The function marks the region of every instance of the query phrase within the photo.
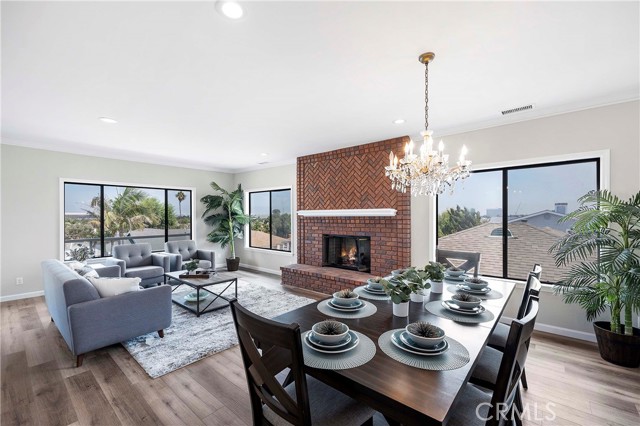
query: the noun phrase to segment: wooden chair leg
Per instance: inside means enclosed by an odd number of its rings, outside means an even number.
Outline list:
[[[523,369],[521,377],[522,387],[526,390],[528,389],[528,385],[526,377],[526,371],[523,367]]]
[[[76,363],[76,367],[81,367],[83,362],[84,356],[84,354],[79,354],[81,355],[77,355]]]
[[[160,338],[163,338],[164,336],[164,330],[158,330],[158,334]]]

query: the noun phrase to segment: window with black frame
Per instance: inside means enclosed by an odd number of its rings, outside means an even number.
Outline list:
[[[549,283],[557,282],[566,270],[557,268],[549,249],[554,242],[571,230],[572,222],[561,220],[565,215],[578,207],[577,199],[589,191],[599,189],[600,159],[595,158],[580,160],[499,168],[476,171],[450,194],[439,195],[437,199],[437,248],[449,250],[481,252],[480,274],[488,276],[524,280],[535,263],[540,263],[543,269],[542,280]]]
[[[286,252],[291,252],[291,233],[292,225],[291,202],[291,189],[276,189],[272,190],[266,190],[249,192],[249,213],[251,217],[249,237],[249,247],[270,250]]]
[[[89,247],[94,257],[103,257],[110,256],[114,245],[128,244],[145,242],[151,244],[153,251],[163,251],[165,241],[192,239],[192,217],[191,204],[192,192],[188,190],[146,187],[141,187],[75,182],[64,182],[64,247],[65,259],[70,258],[70,250],[82,246]]]

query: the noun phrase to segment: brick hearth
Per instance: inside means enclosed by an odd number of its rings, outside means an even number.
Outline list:
[[[398,214],[393,217],[298,217],[298,264],[282,268],[282,283],[328,293],[341,289],[347,284],[351,286],[361,284],[373,275],[386,275],[392,270],[409,265],[411,248],[410,195],[391,190],[389,181],[384,174],[384,168],[388,163],[389,151],[400,152],[408,138],[404,137],[297,158],[297,210],[395,208]],[[365,236],[371,237],[371,274],[322,267],[322,234]]]

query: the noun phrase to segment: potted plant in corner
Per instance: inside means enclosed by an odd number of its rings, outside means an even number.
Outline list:
[[[250,217],[244,213],[243,204],[243,192],[240,183],[237,189],[232,192],[226,191],[214,182],[210,182],[210,186],[220,194],[216,195],[207,195],[201,198],[201,202],[205,205],[205,210],[202,216],[206,224],[211,225],[214,229],[207,235],[207,240],[211,242],[219,243],[223,249],[228,245],[230,248],[230,257],[226,259],[228,271],[237,271],[239,267],[240,258],[236,257],[234,242],[236,238],[243,239],[244,226],[249,223]]]
[[[593,320],[608,308],[611,315],[611,322],[597,321],[593,324],[601,357],[611,363],[628,367],[638,367],[640,363],[640,329],[632,327],[632,312],[640,310],[640,191],[625,201],[605,190],[590,192],[578,199],[581,207],[562,218],[563,222],[575,220],[572,230],[549,249],[554,255],[556,266],[570,268],[562,280],[554,286],[555,293],[562,293],[565,303],[577,303],[585,309],[587,319]],[[624,318],[624,325],[620,322],[622,313]]]
[[[446,268],[444,264],[437,262],[431,261],[425,266],[424,270],[428,275],[431,282],[431,293],[443,293],[443,286],[444,272]]]

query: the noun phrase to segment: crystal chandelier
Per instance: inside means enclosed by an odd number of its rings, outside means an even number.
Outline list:
[[[433,52],[426,52],[419,57],[419,61],[425,65],[425,130],[420,133],[424,141],[417,154],[414,153],[414,143],[412,139],[404,146],[404,158],[400,159],[391,151],[389,155],[389,166],[385,167],[386,174],[392,182],[392,189],[405,193],[409,187],[412,195],[433,195],[442,194],[448,187],[452,191],[457,180],[464,179],[469,176],[471,161],[465,159],[467,148],[463,146],[459,160],[454,167],[450,167],[448,161],[448,155],[444,153],[444,145],[441,139],[439,143],[437,152],[433,150],[432,130],[428,130],[428,66],[435,56]]]

